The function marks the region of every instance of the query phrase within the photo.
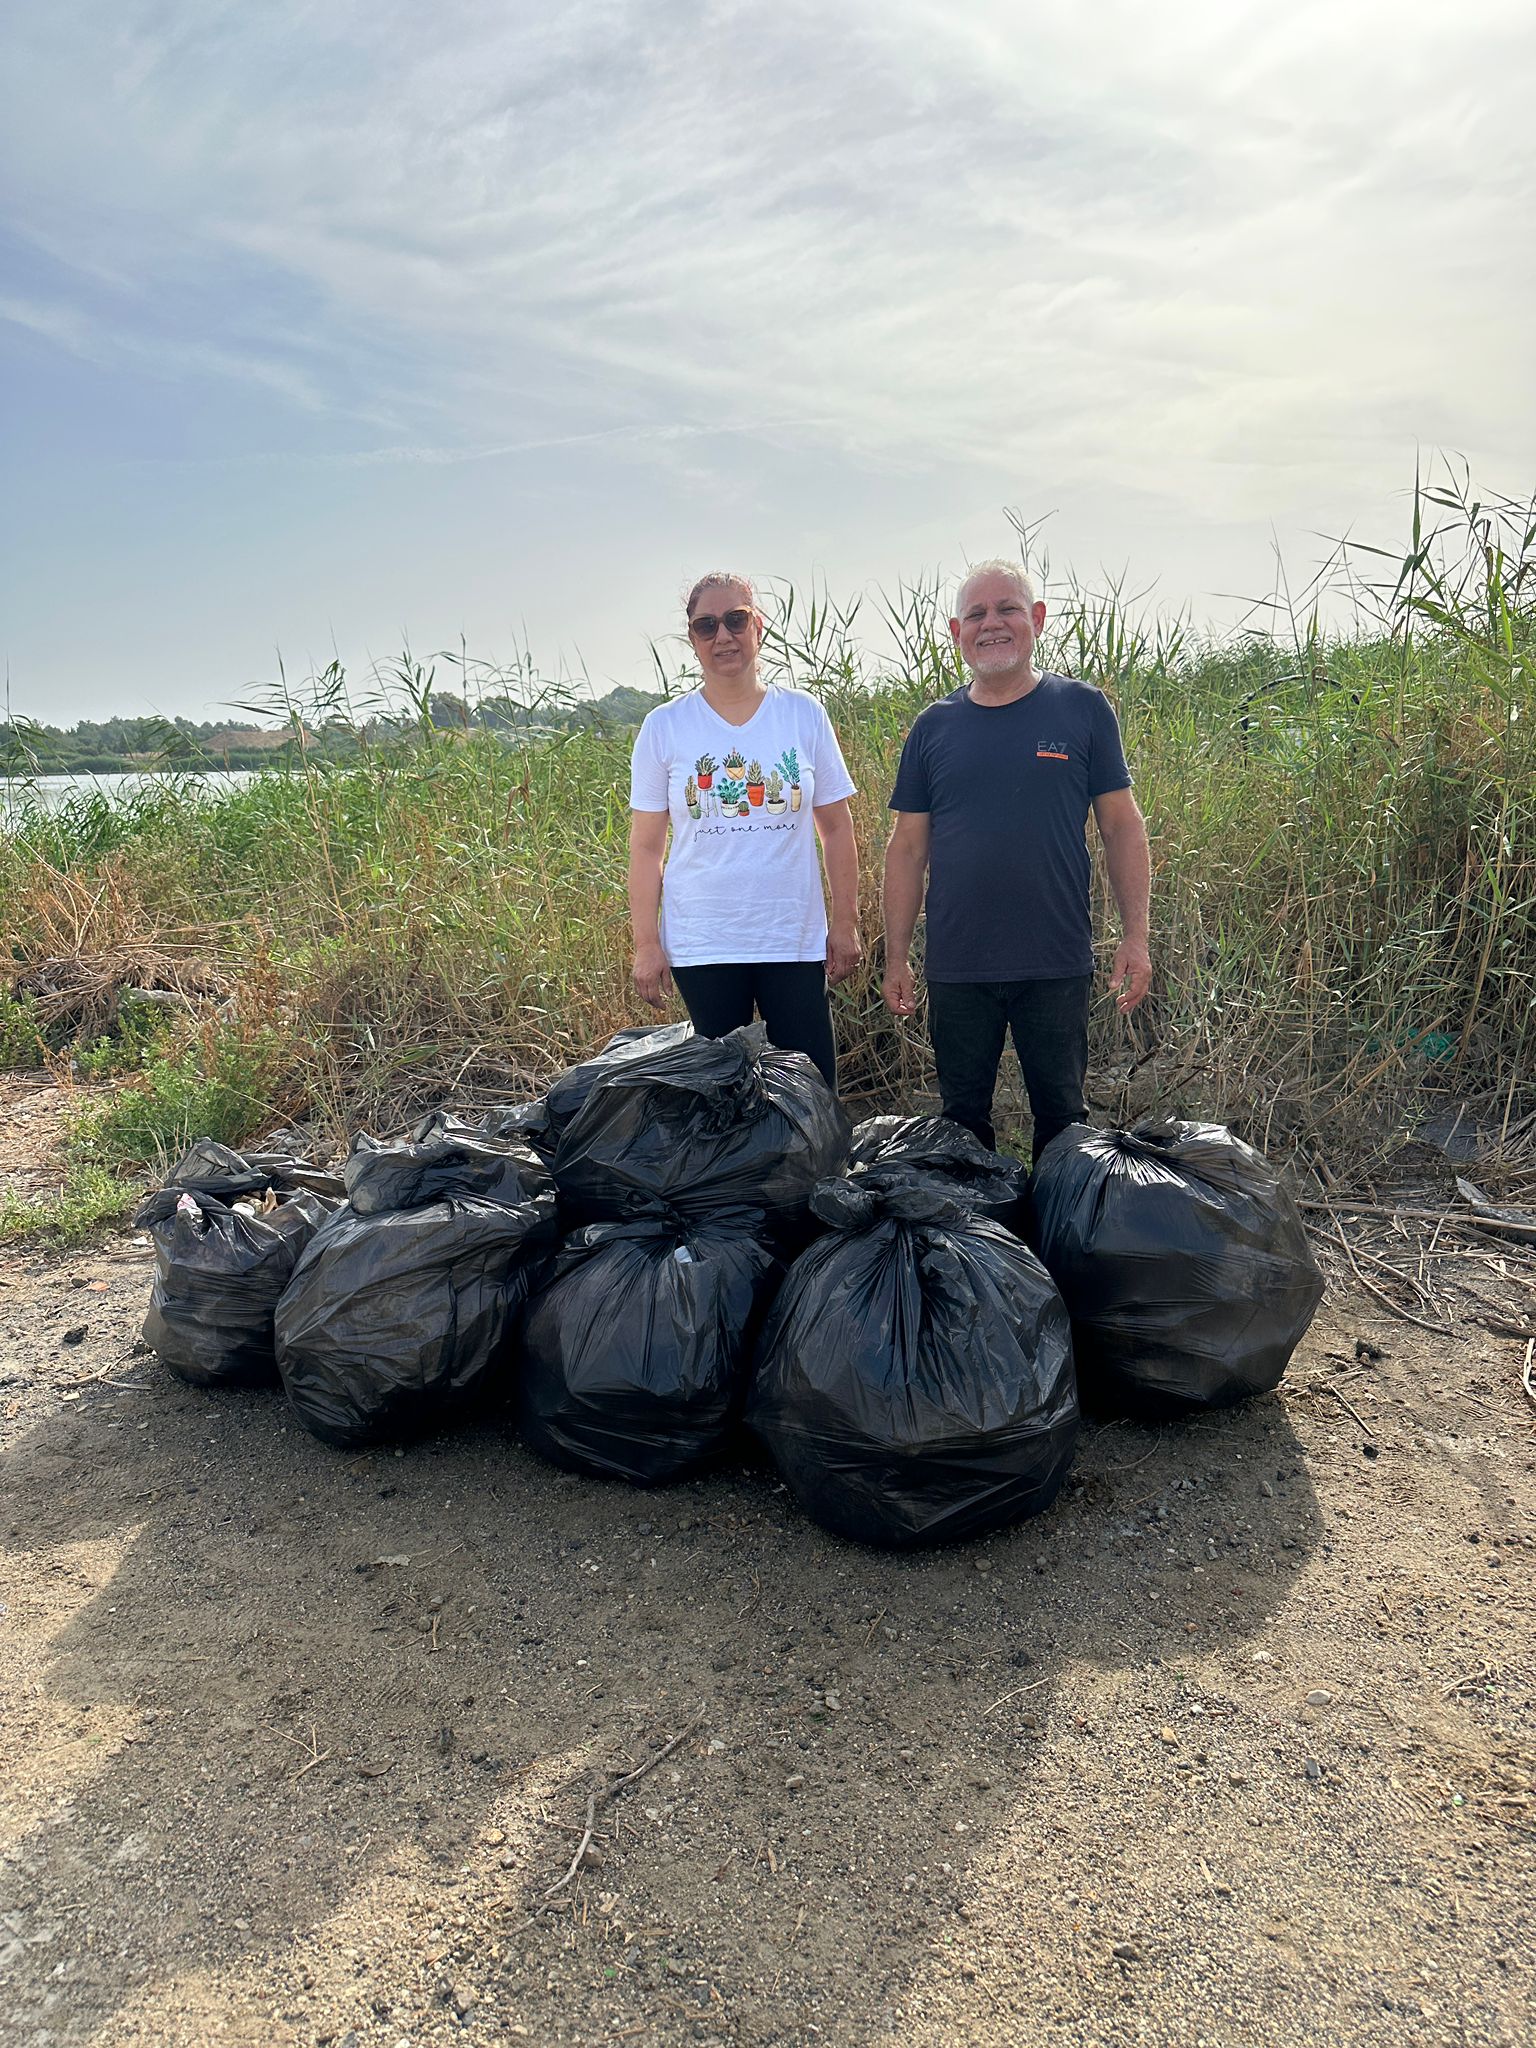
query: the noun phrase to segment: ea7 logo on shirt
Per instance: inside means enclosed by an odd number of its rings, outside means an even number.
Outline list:
[[[1067,762],[1071,759],[1066,742],[1058,740],[1039,739],[1037,743],[1036,759]]]

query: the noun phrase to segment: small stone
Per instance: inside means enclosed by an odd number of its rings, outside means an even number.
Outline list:
[[[1220,1898],[1231,1898],[1233,1894],[1233,1888],[1229,1883],[1218,1881],[1213,1884],[1214,1894]]]
[[[653,1526],[651,1522],[647,1521],[641,1521],[636,1526],[637,1533],[643,1536],[650,1535],[653,1531]]]
[[[1306,1697],[1306,1704],[1310,1707],[1322,1707],[1332,1704],[1333,1694],[1328,1690],[1319,1688],[1309,1691]]]
[[[1315,1782],[1320,1780],[1323,1774],[1323,1767],[1317,1759],[1310,1757],[1305,1760],[1304,1771],[1307,1780]]]
[[[588,1843],[582,1852],[578,1867],[585,1870],[601,1870],[604,1866],[604,1858],[595,1845]]]
[[[829,1691],[825,1696],[824,1703],[827,1711],[835,1713],[841,1711],[841,1703],[840,1696],[835,1692]]]
[[[1263,1498],[1268,1499],[1274,1499],[1274,1489],[1271,1483],[1267,1481],[1260,1481],[1260,1493]]]
[[[66,1346],[75,1346],[82,1342],[88,1333],[88,1325],[79,1325],[64,1332],[61,1341]]]
[[[803,1789],[805,1783],[804,1774],[796,1772],[786,1777],[785,1782],[785,1788],[793,1793]]]
[[[1245,1775],[1238,1771],[1229,1771],[1228,1780],[1229,1785],[1236,1787],[1244,1786],[1248,1781]]]
[[[713,1755],[725,1754],[727,1744],[719,1737],[711,1739],[707,1746],[707,1753]]]
[[[1140,1952],[1133,1942],[1122,1942],[1114,1945],[1112,1955],[1115,1959],[1125,1962],[1135,1962],[1140,1960]]]
[[[979,1573],[990,1573],[993,1567],[990,1561],[985,1559],[976,1559],[974,1563],[974,1569]]]
[[[1177,1747],[1180,1739],[1176,1731],[1169,1727],[1163,1727],[1158,1732],[1159,1739],[1166,1747]]]
[[[967,1981],[975,1980],[977,1973],[975,1965],[965,1961],[960,1967],[960,1976]]]

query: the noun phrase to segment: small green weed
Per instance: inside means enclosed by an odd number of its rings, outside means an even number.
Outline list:
[[[0,991],[0,1070],[34,1069],[44,1065],[46,1049],[42,1032],[36,1021],[34,1005],[28,1000]]]
[[[79,1161],[69,1167],[64,1186],[58,1196],[26,1198],[8,1190],[0,1199],[0,1246],[27,1243],[63,1248],[73,1247],[92,1240],[106,1228],[122,1221],[138,1199],[141,1190],[106,1167]]]

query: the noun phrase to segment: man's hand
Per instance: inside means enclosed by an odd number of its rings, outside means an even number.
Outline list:
[[[669,966],[659,941],[636,949],[632,974],[632,980],[637,991],[650,1007],[657,1010],[664,1009],[672,984]]]
[[[836,986],[853,974],[863,958],[864,948],[857,925],[842,926],[829,929],[826,953],[826,974],[829,985]]]
[[[897,1017],[911,1017],[916,1007],[914,974],[910,963],[903,961],[888,966],[882,984],[882,993],[887,1006]]]
[[[1121,1015],[1129,1014],[1140,1004],[1149,991],[1152,978],[1152,966],[1148,948],[1144,942],[1122,941],[1115,955],[1108,984],[1111,993],[1120,990],[1116,1007]]]

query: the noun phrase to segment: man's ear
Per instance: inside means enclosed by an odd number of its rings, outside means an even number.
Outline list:
[[[949,621],[949,627],[953,639],[958,645],[960,637],[960,622],[958,618],[952,616]]]
[[[1043,629],[1046,616],[1046,606],[1043,600],[1037,600],[1032,608],[1031,616],[1034,632],[1038,635]]]

